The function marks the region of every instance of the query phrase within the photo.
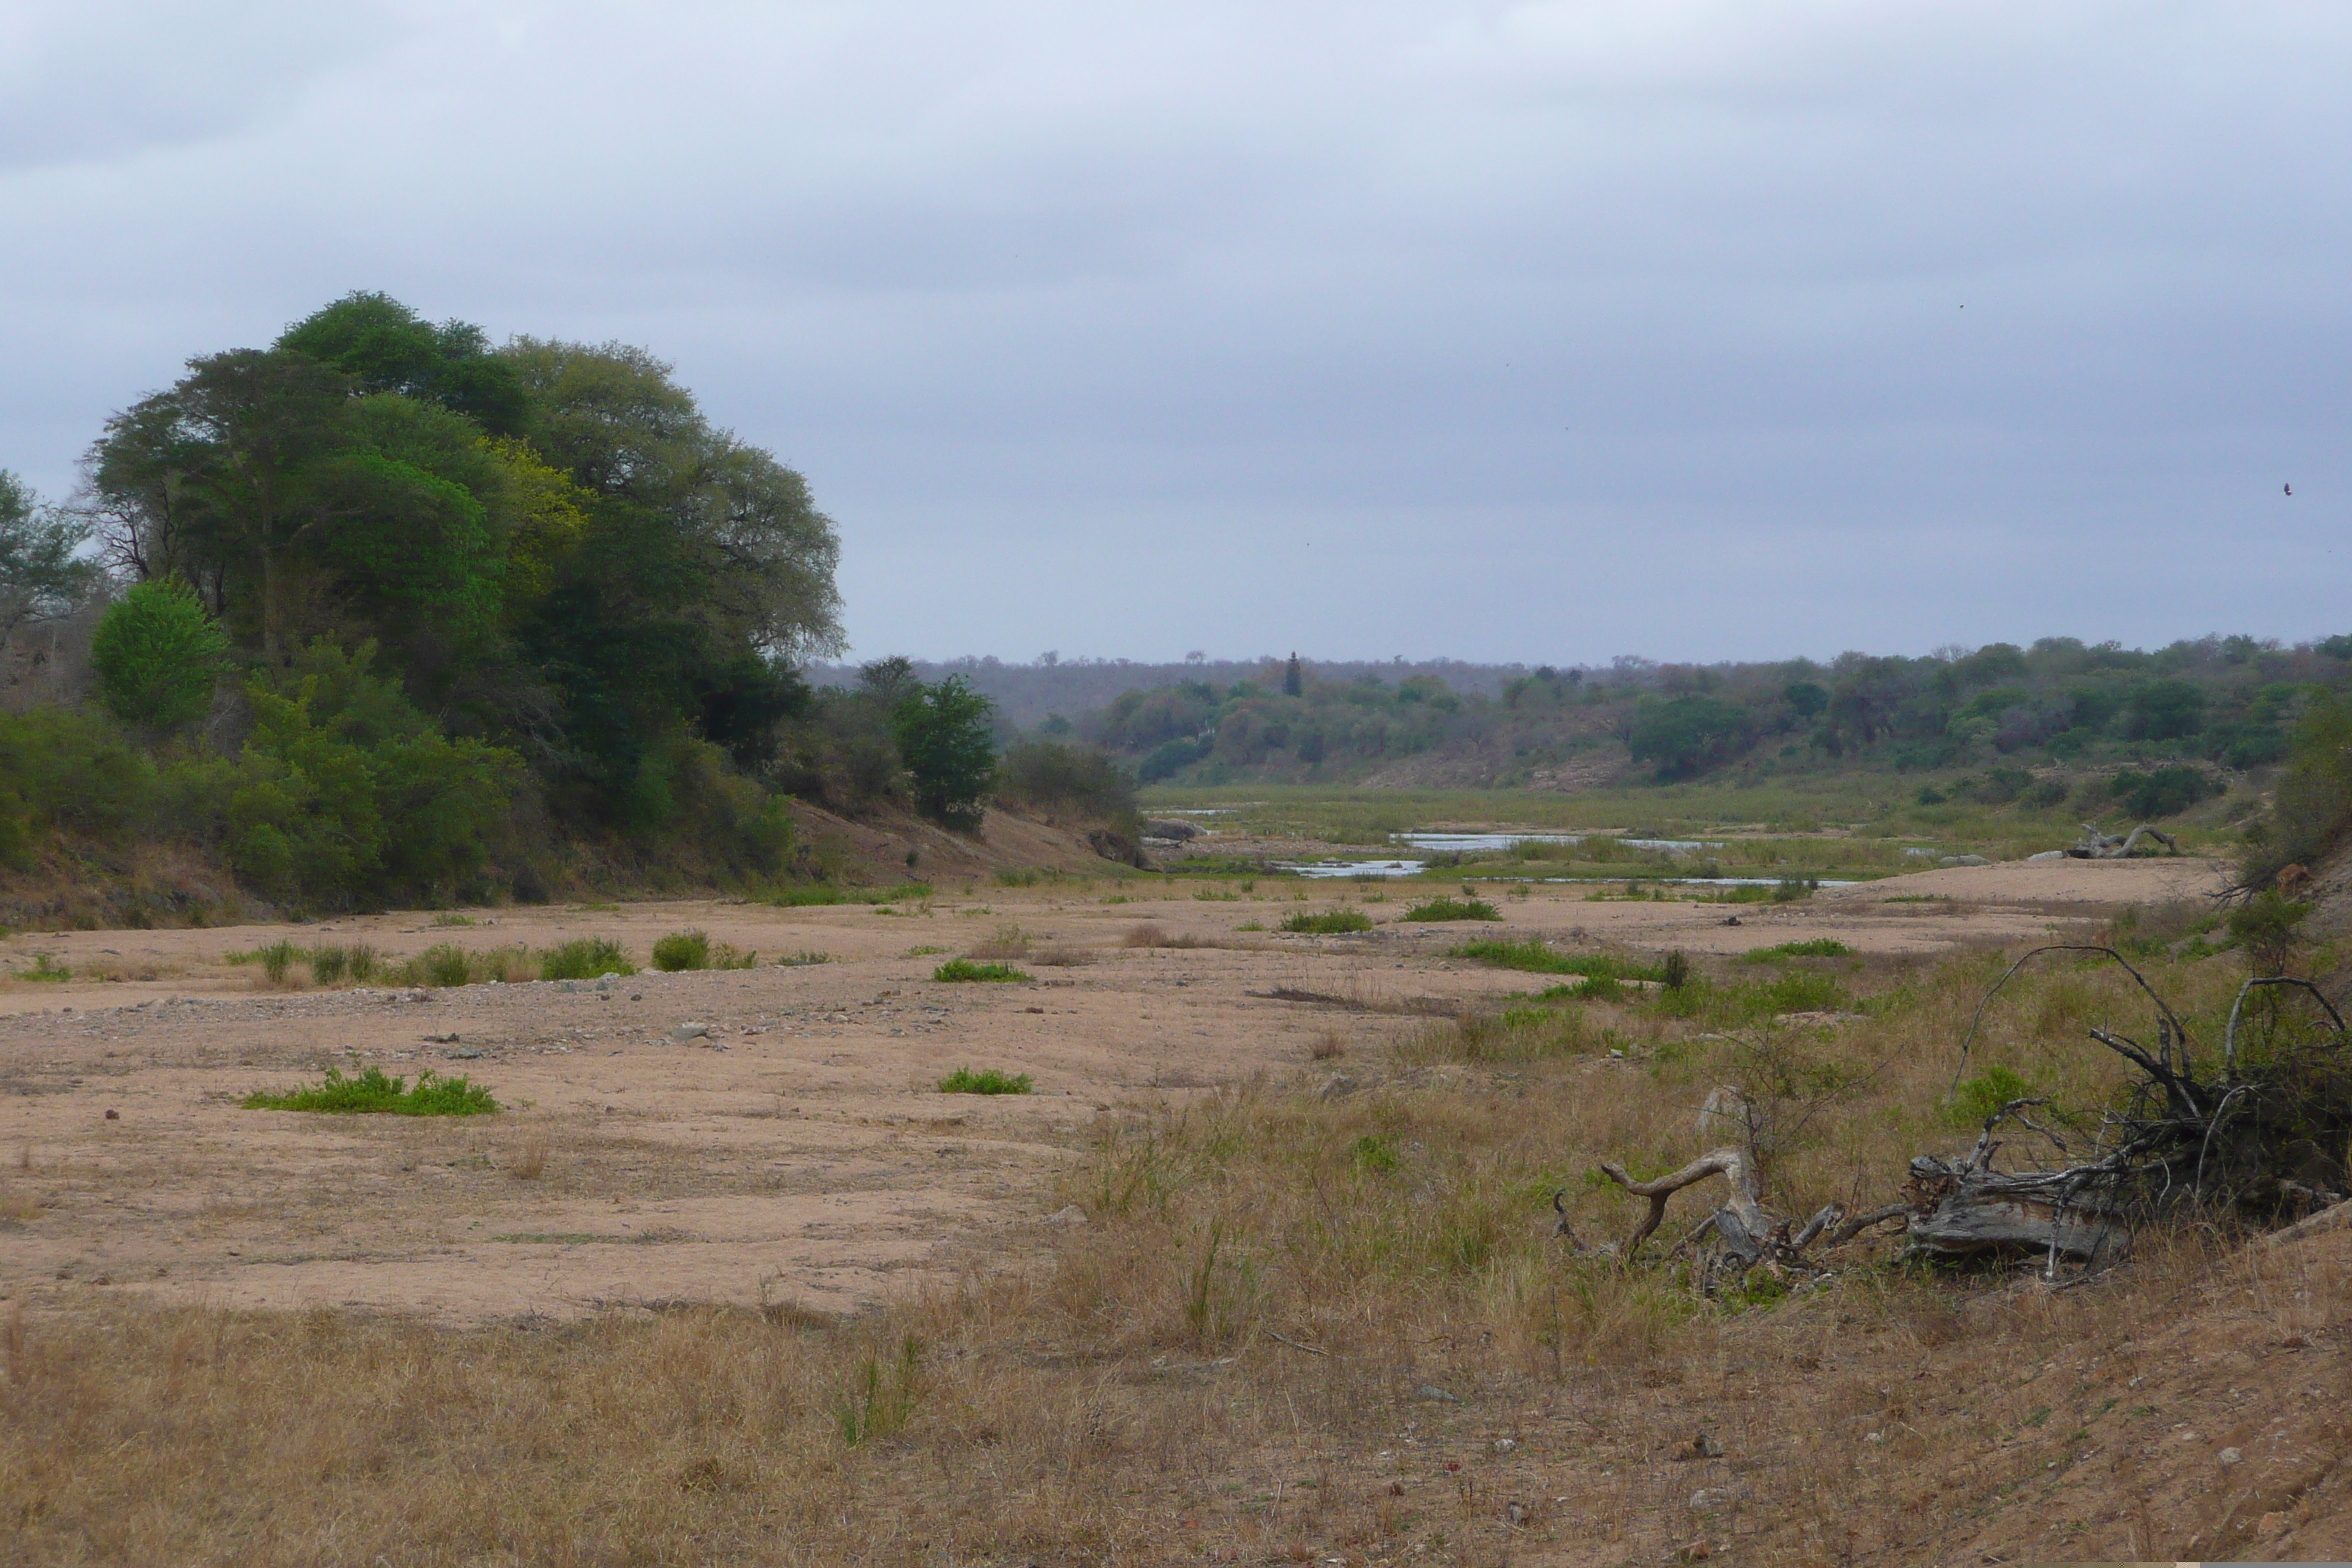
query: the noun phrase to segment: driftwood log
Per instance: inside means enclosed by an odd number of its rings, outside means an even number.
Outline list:
[[[2126,837],[2117,837],[2107,835],[2092,824],[2084,823],[2082,837],[2063,853],[2069,858],[2095,859],[2128,858],[2136,854],[2143,838],[2152,838],[2163,844],[2168,852],[2179,854],[2179,845],[2173,837],[2146,823],[2138,824]]]
[[[2011,1100],[1990,1115],[1967,1155],[1914,1157],[1902,1200],[1851,1216],[1832,1203],[1800,1224],[1768,1208],[1759,1154],[1764,1125],[1737,1089],[1716,1089],[1698,1119],[1701,1135],[1732,1129],[1744,1112],[1748,1137],[1712,1150],[1671,1173],[1638,1182],[1620,1163],[1601,1163],[1600,1173],[1649,1206],[1624,1244],[1587,1246],[1574,1234],[1559,1194],[1557,1233],[1581,1255],[1633,1260],[1661,1226],[1674,1194],[1719,1176],[1727,1192],[1719,1207],[1663,1255],[1669,1259],[1696,1247],[1702,1283],[1710,1292],[1759,1265],[1778,1272],[1818,1269],[1817,1254],[1898,1218],[1912,1249],[1944,1259],[1990,1256],[2039,1259],[2053,1273],[2060,1258],[2096,1266],[2124,1253],[2137,1225],[2178,1212],[2231,1213],[2255,1224],[2276,1224],[2347,1202],[2352,1177],[2352,1077],[2344,1017],[2316,987],[2300,979],[2258,976],[2242,985],[2230,1012],[2213,1076],[2200,1073],[2187,1026],[2143,975],[2111,947],[2053,943],[2025,953],[1986,994],[1962,1043],[1957,1089],[1987,1006],[2027,962],[2045,952],[2091,953],[2120,965],[2152,1003],[2155,1028],[2148,1044],[2104,1027],[2088,1030],[2089,1038],[2131,1063],[2138,1078],[2120,1104],[2090,1121],[2043,1112],[2041,1099]],[[2299,997],[2323,1017],[2292,1021],[2281,1004]],[[1996,1162],[2004,1149],[2032,1155],[2021,1169],[2004,1170]],[[2245,1037],[2259,1029],[2258,1051]]]

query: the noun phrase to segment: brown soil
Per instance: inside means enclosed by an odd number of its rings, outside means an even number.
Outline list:
[[[1791,905],[1724,906],[1531,896],[1492,926],[1397,922],[1403,901],[1360,905],[1381,924],[1361,938],[1242,932],[1303,906],[1291,898],[1118,901],[1045,888],[952,891],[917,904],[797,909],[704,901],[353,918],[303,926],[26,934],[0,944],[0,959],[20,975],[38,952],[76,978],[0,987],[0,1142],[30,1161],[40,1220],[0,1235],[0,1285],[28,1305],[74,1298],[93,1279],[158,1296],[252,1306],[351,1305],[468,1320],[656,1298],[751,1301],[765,1290],[835,1308],[871,1300],[911,1274],[947,1270],[1038,1214],[1038,1193],[1097,1111],[1123,1099],[1297,1068],[1327,1007],[1267,999],[1283,989],[1402,1012],[1526,989],[1529,977],[1441,956],[1466,933],[1726,954],[1828,935],[1865,954],[1915,954],[2040,939],[2069,895],[2095,914],[2116,900],[2170,896],[2218,874],[2200,862],[1939,869]],[[305,945],[365,942],[394,962],[444,942],[478,950],[607,936],[644,961],[656,938],[691,927],[764,959],[749,972],[642,974],[624,982],[271,993],[256,967],[225,961],[284,937]],[[399,1076],[428,1068],[485,1083],[519,1114],[482,1121],[325,1117],[237,1110],[242,1094],[373,1064]],[[1034,985],[936,984],[930,971],[1009,922],[1065,965],[1030,963]],[[931,1085],[961,1065],[1033,1074],[1035,1097],[940,1097]],[[1198,948],[1121,947],[1140,922]],[[1952,892],[1966,902],[1886,903],[1906,889]],[[773,961],[805,951],[834,962],[782,969]],[[529,1180],[512,1173],[535,1146],[545,1168]]]
[[[920,904],[792,909],[708,901],[478,912],[470,927],[402,915],[279,928],[22,935],[4,944],[12,971],[42,951],[76,978],[0,987],[0,1300],[63,1335],[153,1307],[362,1309],[372,1321],[432,1327],[605,1319],[609,1309],[692,1302],[852,1310],[960,1278],[1013,1275],[1048,1254],[1055,1178],[1081,1155],[1097,1114],[1265,1075],[1297,1082],[1338,1012],[1367,1040],[1420,1026],[1422,1015],[1526,987],[1529,978],[1444,957],[1466,933],[1727,954],[1820,934],[1888,958],[2031,942],[2131,903],[2200,894],[2219,870],[2187,861],[1933,870],[1780,907],[1515,899],[1500,925],[1411,927],[1353,888],[1277,897],[1125,899],[1103,882],[950,890]],[[1419,1561],[1650,1563],[1676,1550],[1748,1561],[2005,1563],[2029,1556],[2151,1556],[2222,1541],[2234,1557],[2346,1556],[2343,1288],[2352,1273],[2352,1229],[2184,1268],[2176,1308],[2111,1312],[2096,1287],[2056,1296],[2025,1285],[1977,1309],[1910,1305],[1856,1328],[1843,1309],[1791,1310],[1749,1355],[1532,1384],[1498,1374],[1495,1397],[1402,1406],[1389,1447],[1318,1454],[1309,1424],[1249,1487],[1314,1470],[1329,1498],[1460,1497],[1459,1550]],[[656,936],[691,925],[765,959],[822,951],[830,963],[447,991],[268,991],[226,955],[273,941],[368,942],[394,959],[446,940],[478,948],[611,936],[642,958]],[[467,1074],[514,1112],[459,1121],[242,1110],[243,1093],[365,1065]],[[1384,923],[1361,938],[1289,937],[1239,930],[1343,897]],[[940,984],[928,978],[940,955],[1028,946],[1028,984]],[[1031,1073],[1032,1097],[944,1097],[934,1082],[960,1065]],[[1163,1560],[1225,1560],[1188,1518],[1168,1514]],[[1248,1355],[1342,1377],[1308,1351],[1254,1343]],[[1248,1559],[1366,1563],[1363,1552],[1303,1557],[1267,1536]],[[1475,1369],[1481,1352],[1433,1333],[1429,1363]],[[1213,1395],[1233,1358],[1168,1370]],[[1726,1454],[1683,1462],[1673,1452],[1703,1425]],[[1780,1544],[1738,1556],[1747,1508]],[[1966,1329],[1966,1310],[2000,1315],[1997,1332]],[[1973,1332],[1970,1360],[1936,1353]]]

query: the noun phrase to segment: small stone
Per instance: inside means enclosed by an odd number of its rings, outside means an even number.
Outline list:
[[[1347,1075],[1336,1074],[1326,1079],[1318,1092],[1318,1097],[1325,1100],[1338,1100],[1354,1092],[1359,1086],[1355,1079]]]
[[[1494,1452],[1498,1455],[1507,1455],[1516,1451],[1518,1446],[1515,1439],[1506,1437],[1496,1439],[1492,1446]]]
[[[1724,1488],[1703,1489],[1692,1494],[1687,1507],[1694,1512],[1703,1512],[1714,1510],[1736,1500],[1739,1494],[1738,1488]]]
[[[109,1109],[104,1113],[104,1120],[110,1121],[120,1120],[120,1115],[118,1110]]]
[[[672,1030],[672,1037],[680,1042],[707,1037],[710,1035],[710,1025],[689,1022],[678,1025]]]
[[[2257,1523],[2256,1533],[2261,1539],[2271,1540],[2284,1532],[2289,1523],[2289,1517],[2285,1512],[2273,1510],[2263,1514]]]
[[[1413,1397],[1418,1400],[1449,1403],[1459,1403],[1458,1398],[1444,1389],[1433,1384],[1424,1384],[1414,1391]]]
[[[2224,1468],[2233,1468],[2242,1462],[2242,1453],[2238,1447],[2224,1447],[2219,1454],[2219,1462]]]
[[[1088,1223],[1087,1215],[1081,1207],[1072,1205],[1046,1216],[1045,1224],[1063,1226],[1082,1226]]]

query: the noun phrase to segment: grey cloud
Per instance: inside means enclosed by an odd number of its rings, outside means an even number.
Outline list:
[[[717,417],[802,467],[844,529],[850,630],[864,651],[1166,654],[1195,647],[1565,658],[1902,647],[2055,632],[2156,641],[2223,626],[2292,637],[2337,628],[2352,466],[2344,458],[2352,19],[2329,5],[1610,4],[1389,4],[1343,5],[410,5],[375,18],[122,6],[49,48],[47,110],[0,109],[12,264],[0,277],[0,461],[56,488],[107,410],[170,378],[186,353],[265,337],[328,297],[367,286],[506,331],[632,339],[675,359]],[[1174,538],[1216,553],[1215,592],[1095,594]],[[2078,561],[2116,562],[2118,588],[2093,605],[2050,585]],[[2210,548],[2231,541],[2224,566],[2183,575],[2135,563]],[[194,86],[141,90],[171,63]]]

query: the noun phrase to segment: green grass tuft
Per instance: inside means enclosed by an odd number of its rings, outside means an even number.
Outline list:
[[[546,980],[592,980],[607,974],[634,975],[638,970],[619,943],[606,939],[577,938],[547,950],[541,954],[541,978]]]
[[[1793,942],[1751,951],[1744,955],[1745,962],[1759,963],[1774,963],[1792,958],[1851,956],[1853,951],[1848,945],[1832,938],[1819,938],[1804,941]]]
[[[673,973],[705,970],[710,967],[711,945],[708,933],[698,929],[667,934],[655,942],[652,950],[652,962],[657,972]]]
[[[1034,1092],[1033,1079],[1026,1074],[1008,1074],[995,1068],[982,1069],[976,1072],[967,1068],[960,1068],[938,1081],[938,1092],[987,1095],[1028,1095]]]
[[[1408,909],[1401,918],[1406,921],[1499,921],[1505,918],[1490,902],[1475,898],[1456,899],[1450,896],[1441,896]]]
[[[1365,931],[1372,930],[1372,921],[1360,910],[1340,909],[1323,912],[1299,911],[1286,918],[1278,927],[1281,931],[1307,934],[1342,934]]]
[[[975,982],[1030,982],[1033,976],[1009,964],[999,963],[983,963],[960,958],[950,960],[938,966],[931,976],[934,981],[943,983]]]
[[[331,1113],[384,1113],[415,1116],[458,1116],[494,1113],[499,1109],[488,1091],[461,1077],[441,1079],[427,1069],[411,1089],[403,1079],[387,1077],[379,1067],[371,1066],[356,1078],[346,1078],[337,1069],[329,1068],[321,1083],[280,1093],[257,1091],[241,1101],[243,1108]]]

